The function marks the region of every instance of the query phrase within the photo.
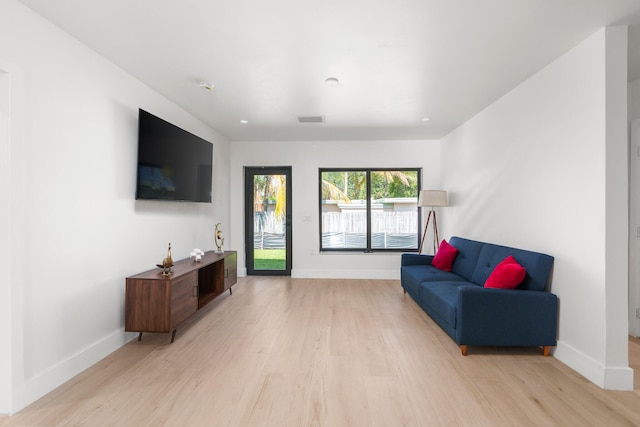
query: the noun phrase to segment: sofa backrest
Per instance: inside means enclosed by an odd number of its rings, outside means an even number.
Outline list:
[[[459,252],[454,261],[452,268],[452,272],[470,281],[474,272],[480,252],[484,243],[458,237],[454,236],[448,242],[455,247]]]
[[[469,277],[462,276],[482,287],[496,265],[511,254],[526,270],[525,280],[516,288],[520,289],[544,291],[549,280],[554,258],[546,254],[498,245],[473,241],[452,236],[450,243],[460,250],[458,257],[463,254],[462,247],[468,256],[463,257],[460,269],[468,272],[472,257],[477,252],[473,272]],[[457,257],[452,270],[456,273]],[[474,248],[469,251],[465,248]]]

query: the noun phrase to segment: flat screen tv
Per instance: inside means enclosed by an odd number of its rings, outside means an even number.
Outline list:
[[[146,111],[139,109],[138,133],[138,154],[136,200],[165,200],[174,201],[211,202],[212,176],[212,163],[213,145],[209,142],[178,127]]]

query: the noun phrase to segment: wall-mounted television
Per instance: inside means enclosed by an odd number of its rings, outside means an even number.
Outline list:
[[[139,109],[138,132],[138,153],[136,199],[141,200],[165,200],[174,201],[211,202],[213,145],[209,142],[178,127],[146,111]]]

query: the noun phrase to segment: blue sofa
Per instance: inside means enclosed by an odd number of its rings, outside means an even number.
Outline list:
[[[404,289],[438,325],[452,337],[459,346],[463,355],[467,355],[467,346],[543,346],[543,355],[548,356],[551,347],[556,345],[558,310],[557,297],[546,290],[550,277],[554,259],[549,255],[456,237],[452,237],[448,242],[460,251],[454,261],[451,272],[440,270],[431,265],[433,256],[413,254],[402,254],[401,265],[401,284]],[[526,275],[522,283],[512,290],[482,287],[496,265],[510,254],[526,269]]]

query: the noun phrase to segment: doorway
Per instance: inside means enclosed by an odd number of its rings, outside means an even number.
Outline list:
[[[292,239],[291,167],[245,167],[245,243],[247,275],[272,275],[287,276],[291,275],[292,255],[291,243]]]

